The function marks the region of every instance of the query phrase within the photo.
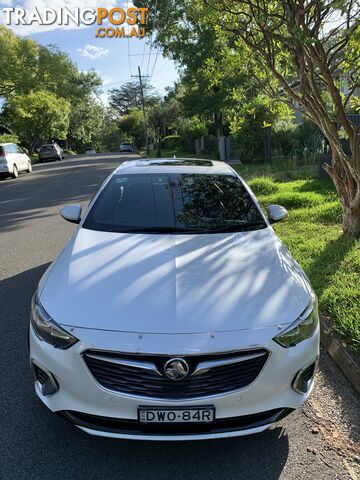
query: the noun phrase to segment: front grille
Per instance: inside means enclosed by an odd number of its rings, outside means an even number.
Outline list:
[[[280,408],[272,410],[244,416],[218,419],[211,424],[141,424],[136,420],[96,416],[74,411],[60,411],[58,413],[74,424],[88,429],[117,434],[146,435],[158,436],[165,435],[170,435],[174,436],[179,435],[215,434],[238,431],[256,428],[276,422],[284,418],[294,410],[285,408]]]
[[[164,372],[164,364],[173,357],[157,355],[136,355],[87,350],[83,356],[87,366],[98,383],[110,390],[143,397],[174,399],[202,397],[216,395],[233,391],[243,388],[251,384],[259,375],[269,355],[268,351],[264,349],[252,350],[222,354],[207,355],[181,356],[188,364],[189,372],[186,378],[176,381],[169,379]]]

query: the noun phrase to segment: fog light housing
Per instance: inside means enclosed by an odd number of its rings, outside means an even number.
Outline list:
[[[59,388],[58,384],[56,380],[52,374],[46,369],[35,361],[32,361],[32,369],[35,382],[37,386],[40,390],[43,395],[46,396],[53,395]]]
[[[315,360],[306,366],[297,373],[292,383],[292,388],[298,393],[302,395],[307,393],[311,386],[313,380],[317,365],[318,361],[318,356]]]

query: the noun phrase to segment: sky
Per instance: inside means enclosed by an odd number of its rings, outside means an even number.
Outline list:
[[[44,45],[56,45],[61,50],[66,52],[77,65],[79,69],[85,71],[93,68],[103,80],[103,90],[102,99],[106,104],[107,98],[107,91],[120,86],[131,79],[131,75],[137,75],[139,65],[143,75],[149,75],[152,84],[162,95],[165,91],[165,87],[173,85],[178,76],[174,62],[170,59],[166,59],[156,47],[151,45],[149,35],[143,39],[132,38],[128,39],[122,38],[95,38],[97,25],[78,27],[74,25],[65,26],[53,25],[34,25],[13,25],[9,26],[16,34],[29,37]],[[126,1],[109,3],[109,1],[97,0],[0,0],[0,23],[4,25],[3,7],[23,7],[30,13],[36,5],[40,14],[45,7],[58,8],[65,7],[71,10],[78,8],[91,7],[95,8],[100,7],[110,8],[114,6],[125,8],[132,6],[131,2]]]

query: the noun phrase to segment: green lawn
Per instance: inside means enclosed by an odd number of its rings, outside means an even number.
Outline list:
[[[321,311],[333,317],[335,329],[348,338],[356,350],[360,351],[360,241],[343,236],[340,224],[341,208],[331,181],[327,180],[308,179],[288,180],[293,176],[281,171],[280,179],[278,173],[272,175],[261,176],[259,171],[240,165],[235,168],[248,182],[263,207],[270,203],[281,204],[289,210],[289,215],[288,219],[275,225],[275,230],[294,257],[301,265],[309,277],[318,296]]]

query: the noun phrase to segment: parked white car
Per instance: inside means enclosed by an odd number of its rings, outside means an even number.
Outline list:
[[[0,176],[7,176],[11,175],[13,178],[17,178],[20,172],[32,173],[32,166],[31,161],[29,157],[21,147],[13,143],[0,143]]]
[[[127,142],[122,142],[119,147],[119,150],[121,153],[126,152],[133,152],[133,147],[131,143]]]
[[[283,219],[288,212],[281,206],[269,206],[267,219],[251,190],[232,168],[223,162],[175,159],[171,160],[138,160],[124,163],[107,179],[82,217],[80,205],[68,205],[60,211],[63,218],[79,226],[57,259],[46,271],[33,298],[29,331],[30,357],[37,395],[49,409],[62,415],[84,431],[94,435],[131,439],[156,440],[194,440],[244,435],[263,431],[301,405],[310,394],[319,353],[319,323],[316,297],[306,276],[274,232],[271,222]]]

